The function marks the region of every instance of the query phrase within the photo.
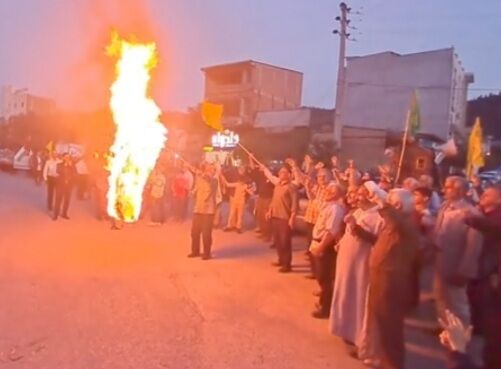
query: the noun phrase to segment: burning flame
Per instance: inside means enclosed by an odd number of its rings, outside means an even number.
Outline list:
[[[154,167],[165,142],[167,130],[159,120],[161,111],[154,101],[148,95],[148,85],[151,77],[150,73],[157,63],[157,53],[155,43],[148,43],[144,44],[121,39],[118,34],[113,33],[111,42],[107,49],[107,54],[118,59],[115,67],[116,71],[116,79],[111,87],[111,94],[110,105],[116,127],[115,141],[110,149],[111,153],[108,164],[109,176],[108,180],[109,186],[107,197],[107,211],[109,216],[127,222],[134,222],[139,218],[142,203],[143,189],[150,174]]]

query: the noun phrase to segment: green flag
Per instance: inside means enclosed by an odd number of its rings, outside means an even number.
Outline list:
[[[410,108],[409,125],[409,136],[414,137],[418,132],[420,128],[421,122],[420,112],[418,99],[418,95],[417,90],[414,90],[413,94],[412,95]]]

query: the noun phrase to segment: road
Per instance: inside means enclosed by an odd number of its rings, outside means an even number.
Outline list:
[[[142,222],[128,226],[121,231],[111,231],[108,224],[92,219],[89,203],[73,202],[70,211],[71,220],[52,221],[44,208],[44,189],[36,186],[22,174],[0,173],[0,367],[9,368],[66,369],[121,369],[188,368],[192,369],[249,368],[297,369],[314,368],[355,369],[365,367],[347,355],[341,341],[327,333],[327,321],[312,319],[314,282],[305,278],[305,264],[300,248],[301,239],[296,240],[295,273],[282,275],[269,265],[274,259],[273,251],[259,241],[250,231],[242,235],[215,232],[215,259],[208,261],[188,259],[189,224],[168,224],[153,229]],[[408,367],[412,369],[440,368],[443,364],[436,360],[436,343],[429,344],[430,338],[420,333],[411,333],[408,348]]]

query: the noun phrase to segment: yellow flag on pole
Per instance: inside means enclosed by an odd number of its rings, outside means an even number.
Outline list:
[[[55,148],[54,145],[53,141],[50,141],[46,146],[47,151],[49,152],[53,152]]]
[[[203,102],[201,109],[202,117],[206,125],[218,131],[223,131],[224,129],[221,121],[223,113],[223,105],[216,104],[208,102]]]
[[[485,161],[483,147],[483,134],[482,129],[481,122],[479,117],[477,117],[474,125],[469,136],[467,157],[467,161],[466,174],[468,178],[475,174],[477,170],[485,165]]]

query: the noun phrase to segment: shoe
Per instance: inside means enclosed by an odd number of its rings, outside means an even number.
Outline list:
[[[223,230],[223,232],[231,232],[232,230],[232,228],[230,227],[225,227]]]
[[[381,362],[377,359],[365,359],[364,361],[363,359],[363,364],[370,367],[375,368],[380,368],[381,366]]]
[[[291,271],[291,267],[281,267],[279,270],[280,273],[290,273]]]
[[[313,296],[319,297],[321,295],[321,291],[315,291],[311,294],[313,294]]]
[[[52,220],[55,221],[57,221],[58,217],[59,216],[54,216],[56,215],[52,216]]]
[[[348,348],[347,351],[349,356],[357,360],[360,360],[360,358],[358,354],[358,350],[355,348]]]
[[[70,219],[68,215],[65,214],[65,215],[60,216],[64,219],[69,220]]]
[[[281,265],[281,263],[277,262],[272,262],[271,265],[275,267],[280,267]]]
[[[328,319],[329,317],[329,313],[325,312],[321,310],[316,310],[311,314],[313,318],[320,319]]]
[[[311,274],[312,275],[308,275],[304,277],[307,279],[314,280],[317,278],[315,276]]]
[[[271,249],[276,249],[276,245],[273,243],[269,246],[270,248]]]
[[[202,256],[202,260],[208,260],[212,259],[212,255],[208,254],[210,255],[204,255]]]
[[[200,254],[198,253],[191,253],[186,257],[191,258],[200,257]]]

